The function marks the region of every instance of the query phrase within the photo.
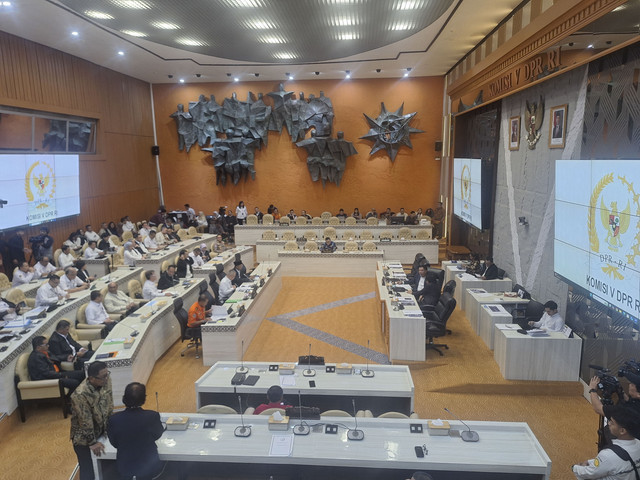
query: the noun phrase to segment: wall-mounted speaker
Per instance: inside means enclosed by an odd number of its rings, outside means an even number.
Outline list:
[[[443,147],[443,142],[439,141],[436,141],[435,143],[435,147],[434,147],[436,152],[441,152]]]
[[[155,145],[151,147],[151,154],[155,156],[158,155],[159,155],[159,146]]]

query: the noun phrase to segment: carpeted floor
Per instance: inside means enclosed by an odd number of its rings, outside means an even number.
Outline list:
[[[450,347],[441,358],[435,351],[428,351],[426,362],[409,363],[416,389],[415,398],[416,412],[423,418],[448,418],[442,408],[447,407],[465,420],[527,421],[553,463],[551,479],[558,480],[573,478],[569,466],[596,454],[596,432],[598,418],[582,395],[582,389],[577,382],[534,382],[506,381],[502,377],[490,351],[473,331],[461,311],[457,308],[448,323],[454,333],[444,340]],[[289,278],[283,279],[283,287],[245,355],[247,361],[295,361],[299,355],[307,354],[310,343],[314,355],[324,356],[327,362],[363,363],[367,359],[385,359],[387,352],[377,316],[374,279],[320,278]],[[77,461],[68,438],[69,420],[64,420],[57,405],[43,403],[29,408],[26,423],[20,423],[17,412],[0,422],[0,455],[3,479],[68,479]],[[195,381],[207,370],[191,351],[180,358],[181,345],[178,341],[158,362],[148,382],[148,408],[155,408],[154,392],[158,392],[160,411],[191,412],[195,410]]]

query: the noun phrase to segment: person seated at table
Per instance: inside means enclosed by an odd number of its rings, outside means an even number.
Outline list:
[[[67,245],[63,244],[61,248],[61,253],[58,257],[58,267],[63,270],[68,267],[73,265],[73,263],[75,260],[75,256],[71,252],[71,248]]]
[[[69,294],[60,287],[60,278],[55,274],[51,274],[48,279],[48,281],[38,288],[36,295],[36,299],[35,303],[36,307],[41,306],[48,306],[55,305],[58,301],[69,298]]]
[[[163,292],[157,288],[157,276],[153,270],[149,270],[145,272],[145,276],[146,280],[143,287],[143,298],[146,300],[150,300],[156,297],[163,296],[171,296],[172,294],[168,292]]]
[[[321,245],[320,250],[323,253],[332,253],[336,251],[337,249],[336,243],[332,241],[330,237],[326,237],[325,239],[325,243]]]
[[[86,321],[87,325],[105,325],[107,332],[113,329],[116,324],[116,318],[120,317],[116,315],[112,316],[108,314],[103,304],[103,297],[100,291],[96,290],[91,292],[90,299],[91,299],[85,311]]]
[[[128,231],[132,232],[136,230],[136,228],[133,222],[131,221],[129,216],[126,216],[121,218],[122,228],[123,233],[127,231]]]
[[[151,230],[144,240],[144,245],[147,249],[150,252],[154,252],[160,250],[161,246],[157,243],[156,238],[157,235],[155,230]]]
[[[145,303],[146,303],[146,300],[140,299],[133,299],[128,295],[119,289],[117,282],[111,282],[108,286],[108,291],[104,297],[103,304],[107,313],[114,315],[120,315],[121,317],[125,317],[132,313]]]
[[[352,216],[354,218],[357,220],[359,220],[362,218],[360,213],[359,208],[355,207]]]
[[[441,294],[441,286],[436,275],[427,271],[425,284],[422,291],[417,299],[419,306],[434,306],[437,304]]]
[[[167,267],[166,271],[162,273],[158,282],[158,289],[165,290],[179,284],[179,278],[177,274],[177,265],[173,264]]]
[[[311,220],[312,219],[311,215],[307,214],[306,210],[301,210],[301,212],[300,216],[306,218],[307,220]]]
[[[4,322],[16,320],[17,316],[21,309],[17,306],[14,307],[9,305],[6,301],[0,298],[0,326],[4,326]]]
[[[208,302],[208,298],[206,294],[200,294],[197,301],[189,308],[188,315],[187,326],[190,328],[197,328],[201,325],[207,321],[207,317],[211,315],[212,309],[207,310],[206,307]]]
[[[340,208],[339,212],[336,215],[336,217],[342,221],[344,221],[347,217],[348,216],[345,212],[343,208]]]
[[[87,259],[94,259],[104,255],[104,251],[98,249],[95,241],[90,241],[84,253],[84,258]]]
[[[234,292],[237,286],[233,284],[233,279],[234,281],[236,275],[236,271],[232,269],[228,271],[225,277],[221,281],[219,287],[219,303],[224,303]]]
[[[217,253],[219,253],[225,250],[226,248],[223,238],[221,234],[218,234],[215,239],[213,245],[213,250]]]
[[[391,211],[390,207],[387,207],[385,212],[381,213],[380,215],[380,219],[385,219],[389,220],[391,217],[395,215],[395,213]]]
[[[176,243],[181,241],[184,240],[180,238],[176,231],[172,228],[167,228],[167,238],[169,238],[170,243]]]
[[[99,242],[100,240],[100,235],[92,229],[92,225],[88,224],[85,227],[85,231],[84,236],[87,241],[94,241]]]
[[[478,277],[484,280],[493,280],[498,278],[498,268],[493,262],[493,257],[488,257],[485,261],[484,266],[480,274],[477,274]]]
[[[166,237],[167,229],[165,225],[161,226],[159,230],[156,230],[155,236],[151,237],[151,233],[148,238],[149,238],[153,238],[158,247],[163,247],[167,245],[169,241],[170,240]]]
[[[46,278],[52,273],[53,273],[57,270],[55,266],[50,263],[49,257],[45,256],[33,266],[34,269],[35,277],[42,278]]]
[[[470,262],[466,269],[466,273],[474,275],[481,273],[483,268],[481,261],[480,263],[480,258],[479,254],[475,253],[470,253]]]
[[[281,215],[279,212],[277,207],[274,207],[273,210],[272,214],[274,218],[275,221],[280,220],[281,216]]]
[[[78,256],[81,252],[84,241],[83,241],[82,237],[77,230],[70,233],[68,239],[62,245],[68,245]]]
[[[232,283],[237,286],[239,286],[243,283],[252,282],[251,278],[246,274],[246,268],[241,260],[234,260],[234,270],[236,274],[235,278]]]
[[[433,477],[429,474],[425,472],[421,471],[417,471],[412,474],[412,477],[408,480],[434,480]]]
[[[564,327],[565,323],[563,318],[558,312],[558,307],[555,301],[547,301],[544,305],[545,312],[539,321],[529,321],[528,324],[530,327],[537,328],[547,331],[551,331],[560,332]]]
[[[262,220],[264,215],[260,210],[260,208],[256,206],[254,209],[254,214],[257,218],[258,223],[262,223]]]
[[[107,252],[111,250],[112,249],[112,245],[109,234],[105,232],[105,233],[101,234],[100,239],[100,240],[97,246],[98,250],[105,252]]]
[[[133,242],[127,241],[124,245],[124,261],[125,265],[127,265],[131,267],[135,267],[137,261],[144,258],[142,254],[134,248]]]
[[[54,379],[58,379],[60,383],[64,388],[69,388],[69,395],[77,388],[84,378],[84,370],[60,371],[60,368],[52,362],[49,355],[47,339],[43,336],[35,336],[32,341],[33,350],[29,356],[27,364],[29,376],[32,381]]]
[[[58,322],[55,330],[49,339],[49,355],[51,359],[59,364],[61,362],[74,362],[74,370],[84,370],[84,362],[89,361],[94,352],[85,348],[72,338],[70,334],[70,322],[63,319]]]
[[[35,271],[34,267],[30,267],[29,263],[25,261],[20,264],[20,266],[15,271],[13,275],[12,286],[15,287],[28,283],[36,277]]]
[[[140,253],[140,254],[144,256],[148,255],[149,252],[143,242],[142,235],[139,233],[135,233],[133,234],[133,238],[131,241],[133,244],[133,248]]]
[[[84,290],[89,288],[89,284],[84,282],[77,277],[77,269],[73,267],[69,267],[65,270],[65,274],[60,278],[60,287],[68,293],[74,293],[79,291]]]
[[[195,247],[188,255],[191,261],[192,268],[198,268],[203,267],[206,261],[203,256],[201,247]],[[203,244],[201,245],[205,245],[205,250],[207,245]]]
[[[144,221],[141,223],[141,227],[138,231],[139,234],[143,237],[144,237],[148,236],[151,229],[148,222],[146,221]]]
[[[268,403],[261,404],[254,410],[253,414],[257,415],[266,410],[272,408],[276,408],[287,409],[293,406],[284,401],[283,396],[283,389],[278,385],[273,385],[268,389],[267,393],[267,397]]]
[[[77,270],[77,277],[82,281],[86,283],[90,283],[96,279],[96,275],[90,275],[87,269],[86,263],[82,260],[76,260],[73,265]]]
[[[378,216],[377,212],[375,208],[370,208],[372,209],[368,212],[367,212],[366,216],[367,220],[369,218],[378,218]]]
[[[194,262],[192,258],[188,254],[186,249],[179,250],[179,255],[176,267],[178,268],[176,273],[178,278],[192,278],[193,274],[192,266]]]
[[[297,216],[294,211],[294,209],[290,209],[289,214],[288,212],[287,216],[293,223],[297,217]]]
[[[408,215],[403,207],[401,207],[400,210],[395,216],[402,217],[404,222],[406,219]]]
[[[429,282],[428,273],[428,267],[424,265],[420,265],[418,269],[418,274],[413,280],[411,284],[412,293],[416,299],[419,303],[423,300],[425,295],[428,295],[429,297],[433,296],[433,285]]]

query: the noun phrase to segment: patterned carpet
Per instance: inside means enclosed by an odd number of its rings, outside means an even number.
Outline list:
[[[416,389],[415,398],[416,412],[423,418],[446,418],[445,406],[465,420],[523,421],[529,424],[553,463],[551,479],[558,480],[573,478],[569,466],[595,455],[598,418],[582,395],[582,390],[578,382],[540,382],[506,381],[502,377],[490,351],[473,331],[461,311],[457,308],[448,324],[454,333],[442,340],[450,346],[441,358],[435,351],[428,351],[426,362],[409,363]],[[388,363],[387,351],[377,316],[374,279],[320,278],[288,278],[283,279],[283,287],[245,355],[247,361],[296,361],[298,356],[307,354],[310,343],[313,355],[324,356],[327,362],[374,363]],[[63,419],[57,405],[44,402],[28,408],[26,423],[21,424],[17,412],[0,422],[0,457],[2,461],[2,478],[21,479],[68,479],[77,461],[68,438],[69,420]],[[195,380],[207,370],[190,349],[184,358],[179,356],[182,345],[178,341],[158,362],[148,383],[148,408],[156,408],[154,391],[158,393],[160,411],[191,412],[195,410]]]

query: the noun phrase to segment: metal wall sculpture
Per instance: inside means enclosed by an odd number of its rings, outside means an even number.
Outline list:
[[[212,94],[208,100],[205,95],[200,95],[198,101],[189,103],[189,111],[185,113],[183,104],[178,104],[178,110],[170,116],[175,119],[179,138],[179,149],[188,151],[197,142],[203,151],[211,152],[216,173],[216,184],[225,185],[229,177],[235,185],[242,177],[255,179],[255,150],[267,145],[269,130],[281,133],[284,125],[293,141],[299,147],[305,148],[308,152],[307,165],[313,181],[322,180],[323,186],[329,181],[339,185],[346,166],[346,158],[357,153],[352,143],[345,140],[341,131],[336,138],[331,138],[334,113],[331,100],[321,92],[319,98],[312,95],[306,100],[302,91],[297,99],[280,84],[279,90],[266,94],[273,99],[273,108],[265,104],[261,92],[255,101],[250,91],[246,102],[239,101],[235,93],[229,98],[225,98],[221,106]],[[305,140],[305,134],[312,129],[311,138]],[[226,138],[218,138],[217,133],[224,133]],[[203,148],[210,142],[210,147]]]
[[[530,103],[526,99],[525,126],[527,133],[526,137],[529,149],[533,150],[541,136],[540,130],[542,126],[544,118],[544,100],[542,96],[540,96],[540,101]]]
[[[404,103],[396,112],[388,112],[383,102],[381,104],[381,112],[375,120],[364,114],[364,115],[370,127],[369,133],[359,138],[370,140],[375,142],[370,153],[371,156],[381,149],[385,149],[393,163],[399,150],[400,146],[405,145],[412,149],[410,134],[415,133],[422,133],[425,131],[411,127],[409,124],[417,112],[403,115],[403,111]]]

